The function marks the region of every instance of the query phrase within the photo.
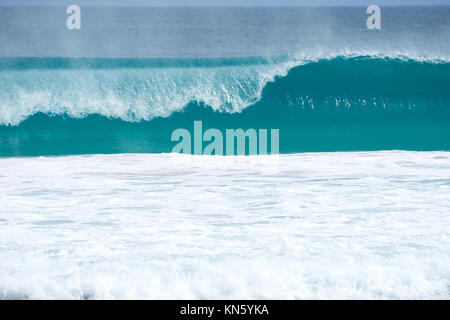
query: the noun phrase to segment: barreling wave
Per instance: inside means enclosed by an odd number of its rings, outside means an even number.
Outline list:
[[[444,59],[373,55],[350,55],[318,58],[280,56],[271,58],[255,57],[212,59],[17,58],[0,58],[0,156],[91,153],[136,152],[169,152],[173,144],[170,140],[170,132],[178,127],[191,128],[193,120],[203,120],[204,127],[227,128],[280,128],[280,152],[399,149],[418,150],[450,150],[450,62]]]

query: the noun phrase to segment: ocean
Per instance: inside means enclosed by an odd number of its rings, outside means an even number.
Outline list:
[[[0,7],[0,298],[5,299],[189,299],[325,299],[361,298],[366,299],[448,299],[450,295],[450,152],[450,6],[430,7],[381,7],[381,30],[368,30],[366,7],[278,8],[81,8],[81,30],[67,30],[65,8]],[[203,129],[279,129],[279,154],[250,156],[191,155],[170,153],[175,145],[170,136],[178,127],[193,131],[193,121],[202,121]]]

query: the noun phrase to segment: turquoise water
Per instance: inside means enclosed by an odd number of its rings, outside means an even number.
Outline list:
[[[383,58],[370,56],[350,57],[338,57],[294,64],[292,60],[280,56],[270,59],[259,57],[220,59],[139,59],[1,58],[0,63],[0,79],[4,80],[0,96],[0,101],[9,104],[19,101],[24,104],[14,112],[8,112],[4,107],[0,116],[0,156],[23,156],[97,153],[170,152],[175,143],[170,140],[171,132],[178,128],[185,128],[193,132],[193,121],[202,119],[204,128],[218,128],[224,132],[228,128],[280,129],[280,153],[290,153],[316,151],[342,151],[399,149],[406,150],[450,150],[450,63],[443,61],[421,61],[403,58]],[[161,104],[154,113],[149,112],[156,104]],[[36,105],[30,104],[29,99],[35,99]],[[113,108],[107,108],[110,100]],[[266,76],[270,71],[273,79]],[[172,97],[179,99],[174,104]],[[166,109],[164,103],[172,107]]]

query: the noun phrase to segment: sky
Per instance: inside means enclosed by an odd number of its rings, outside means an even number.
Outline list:
[[[302,5],[307,6],[320,5],[318,6],[330,5],[334,6],[347,5],[358,5],[367,6],[371,4],[381,5],[450,5],[450,0],[0,0],[0,5],[13,6],[66,6],[71,4],[75,4],[81,6],[168,6],[300,6]]]

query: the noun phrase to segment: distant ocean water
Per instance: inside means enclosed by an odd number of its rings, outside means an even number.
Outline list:
[[[68,298],[73,299],[130,298],[384,298],[448,298],[450,294],[449,188],[450,112],[450,7],[382,7],[382,30],[367,30],[364,7],[332,8],[82,8],[82,30],[65,29],[65,8],[0,8],[0,299]],[[192,129],[194,120],[202,120],[204,128],[280,129],[280,155],[248,157],[194,156],[168,154],[175,143],[170,141],[171,132],[178,128]]]

